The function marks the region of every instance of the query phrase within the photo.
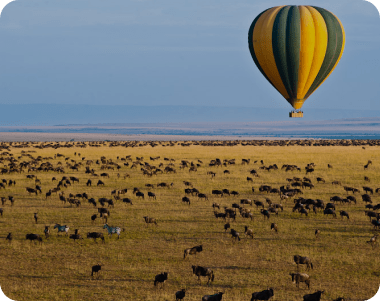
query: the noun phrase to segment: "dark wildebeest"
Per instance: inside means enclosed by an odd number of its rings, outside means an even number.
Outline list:
[[[178,291],[175,293],[176,301],[182,300],[185,296],[186,292],[186,289],[180,289],[182,290]]]
[[[328,208],[324,210],[324,215],[331,215],[335,218],[336,218],[336,214],[335,211],[329,208]]]
[[[78,239],[79,240],[80,239],[84,239],[77,233],[75,234],[71,234],[69,237],[69,238],[74,240],[74,242]]]
[[[309,275],[308,275],[304,273],[290,273],[291,278],[292,276],[292,281],[294,284],[294,281],[299,289],[299,283],[301,282],[305,282],[306,286],[307,285],[309,289],[310,287],[310,279]]]
[[[320,182],[325,183],[325,180],[323,178],[319,177],[317,177],[317,182],[319,183]]]
[[[320,230],[318,229],[315,230],[315,234],[316,240],[318,238],[320,234]]]
[[[271,230],[274,230],[277,234],[278,232],[278,227],[276,223],[272,223],[271,226]]]
[[[368,187],[366,186],[361,187],[363,188],[363,189],[366,193],[371,192],[372,195],[373,193],[373,188]]]
[[[306,264],[307,266],[306,270],[313,269],[313,265],[310,258],[308,257],[303,257],[299,255],[294,255],[294,261],[297,265],[297,269],[299,268],[299,264]]]
[[[202,297],[202,301],[221,301],[222,299],[222,295],[224,294],[223,292],[219,292],[219,293],[212,295],[206,295]]]
[[[33,241],[37,240],[36,241],[40,242],[41,245],[43,241],[41,237],[39,236],[41,235],[35,234],[27,234],[26,237],[27,240]]]
[[[36,189],[32,188],[26,187],[27,192],[30,194],[31,193],[36,193],[34,194],[38,195],[38,191]]]
[[[48,238],[50,235],[50,231],[49,227],[51,226],[45,226],[44,233],[46,238]]]
[[[342,218],[342,220],[344,216],[348,218],[346,219],[349,219],[349,214],[345,211],[340,211],[340,215]]]
[[[318,291],[312,294],[308,294],[303,296],[303,300],[306,301],[320,301],[321,299],[321,295],[325,292],[323,291]]]
[[[188,203],[189,206],[190,204],[190,199],[189,198],[185,196],[185,197],[182,198],[182,202]]]
[[[146,216],[142,217],[144,218],[146,225],[153,223],[154,224],[157,226],[157,222],[155,218],[151,218]]]
[[[123,198],[122,201],[123,202],[127,204],[129,203],[129,204],[133,205],[132,200],[131,200],[128,198]]]
[[[104,186],[105,185],[103,181],[99,180],[98,179],[97,186],[101,185]]]
[[[161,288],[162,288],[165,282],[168,278],[168,273],[166,272],[162,272],[164,273],[161,273],[155,276],[154,285],[155,286],[157,286],[158,283],[161,283]]]
[[[200,246],[197,246],[190,248],[184,250],[184,259],[189,255],[194,255],[202,251],[203,251],[202,246],[203,245],[198,245]]]
[[[3,215],[3,208],[0,208],[0,214],[2,218]]]
[[[92,266],[92,270],[91,275],[93,278],[94,274],[95,272],[98,276],[99,278],[99,271],[101,270],[101,266],[103,265],[98,264],[94,266]]]
[[[260,292],[254,292],[252,295],[251,301],[266,300],[270,300],[274,295],[273,289],[271,288],[267,289]]]
[[[240,241],[240,237],[239,234],[236,230],[232,229],[231,228],[230,232],[232,236],[232,238],[236,240],[236,238],[239,242]]]
[[[136,192],[136,197],[142,197],[140,198],[144,199],[144,193],[139,191]]]
[[[148,192],[148,197],[151,198],[156,199],[156,197],[155,193],[151,192]]]
[[[221,197],[223,196],[223,192],[220,190],[212,190],[212,195],[222,196]]]
[[[96,243],[96,239],[99,238],[101,239],[104,244],[105,242],[103,233],[95,232],[88,232],[87,234],[87,238],[93,238]]]
[[[229,229],[230,229],[230,224],[228,223],[227,222],[224,226],[225,232]]]
[[[262,213],[264,217],[264,221],[266,216],[269,221],[270,215],[270,214],[268,210],[262,209],[261,210],[261,215]]]
[[[196,274],[194,275],[198,276],[198,280],[201,284],[201,281],[200,276],[208,277],[208,279],[207,286],[211,280],[212,283],[214,280],[214,274],[212,270],[211,269],[200,266],[194,266],[194,265],[192,266],[193,274]]]
[[[12,233],[9,233],[6,238],[6,240],[8,240],[9,242],[10,244],[13,238]]]
[[[377,243],[378,234],[376,234],[368,241],[366,242],[370,244],[371,244],[372,248],[374,248],[376,243]]]
[[[86,184],[87,186],[91,186],[92,184],[91,178],[90,180],[89,178]]]

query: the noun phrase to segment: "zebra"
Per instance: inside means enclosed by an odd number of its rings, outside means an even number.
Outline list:
[[[66,237],[68,235],[69,227],[66,225],[64,225],[56,224],[54,227],[55,230],[57,227],[58,231],[57,234],[59,234],[61,232],[65,232]]]
[[[108,226],[106,223],[103,228],[103,229],[107,229],[109,235],[112,237],[112,234],[116,233],[118,235],[118,239],[120,238],[120,234],[122,230],[120,227],[114,227]]]

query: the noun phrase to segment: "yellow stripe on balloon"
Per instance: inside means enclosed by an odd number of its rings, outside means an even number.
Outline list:
[[[304,98],[309,89],[313,83],[318,74],[323,63],[326,52],[328,40],[328,34],[326,25],[324,20],[321,14],[317,10],[310,6],[304,6],[308,9],[312,16],[315,30],[315,44],[312,63],[308,77],[302,93],[299,98]]]
[[[324,83],[324,82],[331,74],[334,70],[338,64],[344,51],[345,43],[345,32],[342,24],[340,20],[333,14],[338,22],[339,22],[342,32],[343,38],[342,44],[342,48],[339,56],[334,66],[329,73],[325,78],[317,87],[309,96],[315,92],[318,88],[320,86]],[[330,13],[332,14],[331,11]]]
[[[272,43],[272,32],[274,23],[276,16],[280,10],[283,6],[278,6],[270,9],[261,16],[257,22],[254,29],[253,34],[253,45],[256,57],[261,67],[266,75],[272,83],[285,98],[289,98],[289,96],[278,71],[273,52]]]
[[[305,6],[299,6],[301,25],[301,37],[300,58],[300,62],[298,74],[298,78],[297,99],[303,99],[307,91],[304,90],[311,68],[313,60],[315,45],[315,28],[313,19],[312,15],[309,11]]]

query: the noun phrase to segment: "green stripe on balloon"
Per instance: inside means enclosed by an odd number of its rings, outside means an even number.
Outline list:
[[[322,16],[324,19],[327,27],[328,35],[328,42],[325,57],[320,70],[309,90],[305,96],[305,99],[309,97],[314,91],[323,81],[329,74],[334,67],[338,59],[342,49],[343,45],[343,32],[339,22],[338,21],[335,16],[325,9],[313,6]]]

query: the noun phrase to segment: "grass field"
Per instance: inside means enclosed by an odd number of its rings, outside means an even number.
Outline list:
[[[34,151],[33,158],[42,157],[38,165],[49,160],[55,168],[60,160],[64,167],[68,161],[84,162],[77,172],[65,168],[65,175],[52,172],[28,172],[28,167],[21,173],[3,174],[0,178],[16,180],[17,184],[0,190],[0,196],[14,196],[16,202],[12,208],[8,202],[3,205],[4,213],[0,220],[0,254],[1,262],[0,285],[6,295],[15,300],[141,300],[153,301],[175,300],[174,293],[183,288],[187,289],[185,300],[201,300],[203,295],[224,292],[223,300],[250,300],[252,293],[271,287],[275,290],[273,300],[302,300],[303,295],[320,290],[326,291],[321,300],[331,300],[343,296],[348,300],[368,300],[378,291],[380,280],[380,266],[379,247],[372,248],[367,242],[376,232],[364,213],[365,204],[357,193],[357,205],[337,205],[338,219],[311,212],[307,218],[293,211],[293,198],[282,202],[285,210],[265,221],[256,206],[243,205],[254,213],[254,221],[239,216],[230,226],[239,232],[242,240],[238,242],[233,241],[230,234],[224,232],[224,220],[214,218],[212,202],[228,207],[244,198],[263,201],[268,197],[275,203],[281,203],[279,195],[258,192],[259,185],[267,184],[277,188],[288,183],[285,178],[305,176],[305,165],[312,162],[316,164],[315,172],[308,176],[316,187],[311,190],[304,188],[302,198],[323,199],[326,204],[334,194],[343,197],[347,195],[342,186],[330,185],[333,180],[341,181],[343,185],[358,187],[363,195],[362,186],[380,187],[380,155],[378,147],[342,146],[212,146],[208,147],[193,145],[186,147],[174,146],[111,147],[107,145],[100,147],[46,149],[26,148],[9,148],[18,164],[32,159],[21,155],[21,151]],[[100,217],[93,224],[90,218],[98,210],[84,199],[78,208],[61,202],[55,193],[46,200],[45,193],[56,186],[58,182],[52,182],[52,177],[59,179],[63,176],[76,176],[80,182],[63,189],[66,195],[86,192],[90,198],[111,197],[111,190],[128,188],[127,197],[132,199],[133,206],[116,200],[107,224],[124,228],[119,240],[115,234],[110,238],[106,234]],[[161,174],[151,177],[142,175],[140,164],[135,170],[123,165],[126,155],[145,157],[142,161],[156,166],[169,163],[164,157],[175,159],[176,174]],[[310,257],[315,269],[306,272],[312,277],[309,291],[303,282],[298,289],[289,275],[297,270],[292,257],[297,254]],[[101,165],[94,162],[102,156],[119,164],[120,170],[105,170],[111,178],[104,178],[105,186],[96,187],[97,178],[85,173],[86,160],[95,160],[91,167],[99,175]],[[215,274],[215,281],[208,287],[204,277],[200,286],[192,272],[191,265],[199,265],[211,268]],[[191,206],[180,201],[185,195],[183,181],[189,181],[201,192],[207,194],[209,200],[200,200],[195,196],[190,196]],[[71,234],[78,228],[84,239],[76,242],[63,235],[58,236],[53,227],[56,223],[69,225]],[[35,174],[41,181],[42,193],[37,196],[28,194],[24,187],[35,187],[35,180],[25,178],[29,174]],[[239,196],[212,197],[211,190],[224,188],[239,191]],[[196,172],[178,168],[181,160],[202,161]],[[163,289],[153,287],[154,276],[166,270],[169,274]],[[203,252],[183,260],[183,249],[203,244]],[[157,199],[137,199],[131,192],[136,186],[146,195],[149,190],[157,194]],[[209,167],[208,163],[215,158],[236,160],[236,165]],[[86,232],[104,232],[106,244],[86,238]],[[36,233],[43,236],[43,245],[25,240],[26,233]],[[281,168],[270,172],[259,169],[260,161],[254,164],[255,160],[263,160],[265,166],[275,163]],[[91,267],[99,262],[103,265],[98,279],[91,277]],[[157,184],[162,182],[174,183],[173,187],[148,189],[144,184]],[[297,164],[302,171],[286,172],[281,169],[282,164]],[[156,217],[158,225],[145,226],[143,216]],[[249,184],[246,179],[255,168],[261,176]],[[245,224],[254,231],[254,239],[244,237]],[[339,210],[346,210],[350,215],[350,221],[340,219]],[[50,225],[51,236],[47,239],[42,235],[45,225]],[[278,223],[279,233],[275,234],[269,227],[272,222]],[[374,205],[379,203],[380,195],[375,193],[372,197]],[[318,184],[315,179],[320,176],[326,179],[326,184]],[[241,165],[241,158],[251,159],[250,165]],[[14,236],[11,244],[5,238],[10,231]],[[315,239],[314,232],[317,228],[321,230],[320,239]],[[374,163],[366,170],[362,169],[369,159]],[[53,158],[58,152],[71,159]],[[93,182],[92,187],[86,187],[86,181],[91,178]],[[216,172],[215,179],[207,174],[208,170]],[[38,211],[39,220],[36,225],[33,216]],[[370,177],[371,183],[364,182],[364,176]],[[148,158],[160,156],[155,162]],[[130,174],[130,178],[122,178],[125,173]],[[333,165],[333,169],[326,168],[328,163]],[[222,174],[227,168],[231,174]],[[3,161],[1,165],[7,165],[10,161]],[[305,271],[303,264],[299,270]]]

